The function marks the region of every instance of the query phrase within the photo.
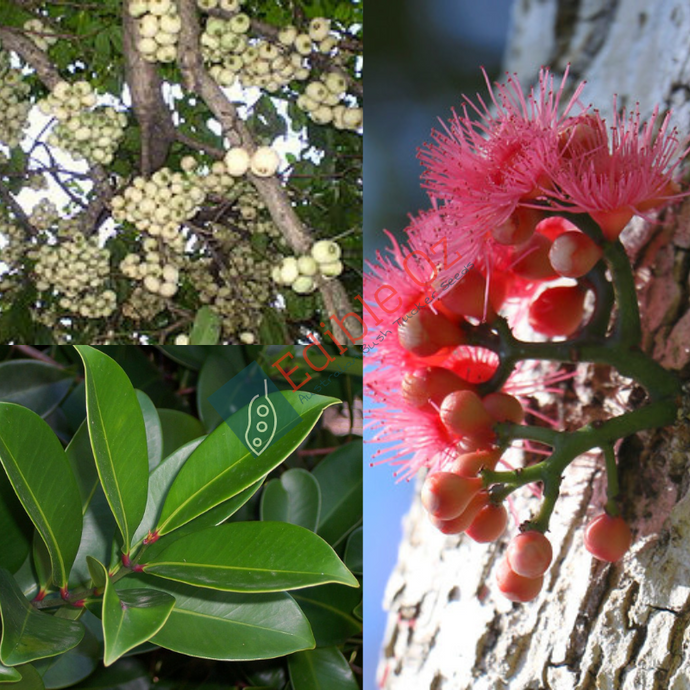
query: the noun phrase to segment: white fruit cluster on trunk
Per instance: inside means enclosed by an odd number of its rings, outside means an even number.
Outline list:
[[[554,563],[547,574],[542,595],[526,606],[509,603],[496,589],[494,570],[516,525],[497,544],[479,545],[464,537],[444,537],[430,525],[418,499],[407,517],[397,567],[387,587],[388,628],[379,666],[379,683],[385,690],[690,690],[690,428],[690,404],[686,393],[677,427],[626,439],[619,452],[623,514],[633,527],[635,542],[624,560],[614,566],[594,561],[581,541],[587,521],[601,512],[605,501],[605,475],[602,457],[595,453],[578,458],[567,471],[548,535],[554,547]],[[653,3],[641,0],[517,0],[506,67],[526,84],[543,64],[561,72],[569,62],[574,79],[589,82],[582,99],[609,115],[614,92],[628,109],[639,100],[642,117],[648,117],[655,103],[674,110],[674,122],[684,135],[690,133],[690,5],[684,0],[664,0]],[[690,201],[666,213],[663,224],[635,223],[623,236],[635,263],[645,331],[644,348],[687,380],[690,367]],[[583,367],[566,396],[551,403],[548,412],[573,428],[597,418],[605,418],[644,401],[644,392],[605,367]],[[513,507],[521,522],[537,511],[539,500],[525,490],[515,496]]]

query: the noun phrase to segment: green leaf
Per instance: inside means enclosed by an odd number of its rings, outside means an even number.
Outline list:
[[[75,433],[65,451],[67,457],[77,482],[81,498],[82,512],[86,510],[93,497],[99,483],[98,474],[93,456],[87,423],[85,419]]]
[[[336,399],[315,395],[300,407],[301,422],[279,437],[284,426],[282,420],[278,420],[276,435],[277,439],[257,457],[248,450],[227,424],[223,424],[205,439],[180,470],[166,498],[157,528],[160,535],[170,532],[237,494],[266,475],[284,460],[303,440],[315,425],[325,408],[338,402]],[[298,391],[280,392],[293,407],[298,398]],[[236,414],[243,414],[243,409]]]
[[[343,446],[330,454],[313,470],[312,474],[319,482],[322,498],[322,505],[318,533],[332,545],[336,547],[343,542],[350,532],[362,523],[363,502],[362,495],[363,484],[362,469],[362,441],[355,441]]]
[[[91,579],[95,589],[104,589],[107,578],[107,574],[102,567],[102,564],[96,559],[89,555],[86,558]]]
[[[139,390],[135,391],[140,406],[145,425],[148,453],[148,470],[151,471],[160,463],[163,457],[163,434],[161,422],[157,411],[147,394]]]
[[[113,540],[117,532],[117,527],[112,513],[101,486],[97,484],[93,498],[84,514],[84,519],[82,537],[78,553],[69,576],[69,588],[89,586],[92,575],[87,560],[89,556],[107,563],[111,555]]]
[[[73,374],[64,369],[42,362],[31,360],[14,360],[0,364],[0,401],[14,402],[30,409],[42,417],[46,417],[63,399],[67,393],[73,381]]]
[[[52,565],[54,583],[59,587],[67,585],[69,571],[78,550],[82,528],[81,500],[78,487],[62,446],[46,422],[35,413],[24,407],[10,403],[0,403],[0,460],[17,495],[48,548]]]
[[[7,686],[9,690],[44,690],[45,687],[41,677],[37,670],[31,664],[25,664],[12,668],[19,674],[21,679],[17,682],[12,682],[12,684]]]
[[[289,657],[288,662],[292,690],[358,690],[359,686],[347,661],[341,652],[336,647],[329,647],[300,652]]]
[[[161,629],[171,613],[175,600],[170,594],[160,591],[144,588],[117,590],[108,575],[105,566],[99,563],[103,576],[106,580],[102,609],[102,617],[104,644],[104,665],[109,666],[125,653],[140,644],[147,641]]]
[[[148,455],[146,441],[146,431],[142,414],[134,389],[126,374],[114,360],[96,349],[84,345],[75,347],[84,361],[86,376],[87,404],[87,417],[90,437],[99,476],[105,494],[123,538],[125,554],[129,552],[132,534],[140,522],[146,508],[148,475]]]
[[[222,660],[248,660],[277,657],[313,647],[314,641],[307,619],[292,598],[286,593],[254,594],[232,593],[201,589],[183,584],[134,574],[120,581],[117,587],[149,587],[166,592],[175,597],[175,604],[168,620],[159,633],[152,638],[153,642],[167,649],[192,656]]]
[[[14,683],[21,680],[22,676],[20,672],[14,667],[8,667],[0,663],[0,683]]]
[[[184,445],[163,461],[149,476],[149,485],[146,510],[144,516],[133,537],[133,542],[137,543],[144,538],[154,529],[159,517],[163,500],[183,464],[204,439],[199,438]]]
[[[206,359],[213,350],[207,347],[190,345],[186,346],[170,345],[158,346],[162,352],[175,361],[187,367],[198,371],[202,366]]]
[[[308,618],[318,647],[337,645],[343,644],[351,637],[361,632],[363,626],[352,616],[352,611],[361,599],[361,591],[340,585],[330,584],[292,592],[293,597]]]
[[[52,616],[41,612],[29,604],[9,572],[5,568],[0,568],[0,611],[3,627],[0,645],[0,660],[4,665],[12,666],[63,653],[79,644],[84,634],[84,629],[81,624]]]
[[[163,436],[163,458],[167,458],[180,447],[193,440],[205,435],[206,431],[204,427],[198,419],[186,413],[175,410],[167,409],[159,409],[158,412],[162,428]]]
[[[35,531],[33,540],[32,551],[34,565],[40,590],[46,592],[52,581],[51,561],[49,553],[44,542],[37,531]]]
[[[189,344],[193,346],[216,345],[219,341],[221,329],[221,321],[219,316],[208,306],[203,306],[197,312],[191,332]]]
[[[200,371],[197,387],[197,405],[199,415],[206,429],[210,431],[222,424],[223,419],[210,401],[209,397],[241,372],[246,366],[245,362],[239,357],[231,359],[214,352],[206,360]]]
[[[351,533],[348,539],[345,554],[344,561],[349,569],[353,572],[362,575],[363,573],[363,528],[360,527]]]
[[[146,560],[154,558],[172,543],[181,537],[222,523],[234,514],[247,503],[263,484],[263,478],[258,481],[232,498],[222,503],[179,528],[173,532],[162,537],[148,546],[146,553]]]
[[[358,587],[358,583],[328,544],[308,529],[287,523],[271,522],[241,522],[221,525],[197,532],[178,539],[143,567],[146,573],[198,586],[228,591],[251,592],[268,592],[305,587],[332,582]]]
[[[266,485],[261,500],[261,519],[265,521],[280,521],[302,526],[312,531],[316,531],[319,519],[321,496],[318,482],[308,471],[298,468],[287,470],[279,479],[270,480]]]
[[[20,568],[29,552],[32,536],[34,531],[32,522],[17,497],[4,471],[0,468],[0,554],[2,554],[2,563],[10,572],[14,573]]]
[[[363,601],[359,601],[361,602],[354,608],[353,613],[359,620],[363,620]]]
[[[150,687],[148,670],[138,659],[124,658],[107,668],[99,666],[96,671],[76,686],[72,690],[145,690]]]

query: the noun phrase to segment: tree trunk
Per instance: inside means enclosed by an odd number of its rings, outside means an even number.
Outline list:
[[[583,546],[584,524],[604,507],[606,482],[603,458],[595,453],[580,457],[567,469],[549,534],[555,556],[540,596],[528,605],[510,604],[497,590],[494,571],[515,528],[496,544],[479,545],[464,537],[445,537],[432,527],[417,499],[408,515],[398,563],[385,595],[390,618],[379,670],[380,687],[390,690],[490,690],[511,689],[684,690],[690,688],[690,526],[688,397],[676,427],[625,439],[619,454],[622,512],[633,528],[635,543],[623,561],[610,565],[593,560]],[[616,92],[619,104],[629,107],[639,100],[643,117],[647,117],[656,103],[674,109],[674,122],[684,136],[690,128],[690,7],[680,0],[649,3],[642,0],[518,0],[506,68],[517,72],[523,84],[535,75],[541,63],[561,71],[570,61],[574,80],[587,79],[584,99],[606,113]],[[690,201],[665,214],[662,225],[636,222],[622,236],[636,267],[647,351],[686,380],[690,371],[690,306],[688,299],[690,256]],[[568,395],[552,403],[552,411],[573,427],[636,405],[643,392],[605,367],[582,367]],[[536,512],[538,500],[525,492],[515,496],[514,507],[521,522]]]

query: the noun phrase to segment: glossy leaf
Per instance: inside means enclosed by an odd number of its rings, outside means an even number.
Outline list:
[[[206,359],[212,352],[212,348],[208,347],[188,345],[187,346],[169,345],[158,346],[160,350],[173,360],[191,369],[200,370]]]
[[[138,659],[122,658],[107,668],[100,666],[89,676],[72,690],[145,690],[150,687],[148,670]]]
[[[83,360],[86,374],[87,414],[89,433],[99,476],[105,494],[123,538],[125,552],[129,551],[132,535],[143,516],[146,505],[148,474],[148,457],[145,426],[140,406],[133,388],[127,376],[117,363],[101,352],[88,346],[75,346]]]
[[[363,601],[359,601],[361,602],[354,608],[353,613],[359,620],[363,620]]]
[[[330,584],[292,592],[291,594],[308,618],[318,647],[330,646],[343,644],[351,637],[361,632],[362,626],[353,616],[353,610],[361,599],[361,590],[345,587],[341,585]]]
[[[150,475],[146,509],[142,520],[133,537],[133,543],[137,543],[146,537],[148,533],[154,529],[159,517],[164,498],[183,464],[203,440],[203,437],[188,443],[180,448],[162,462]]]
[[[107,571],[104,572],[102,565],[98,560],[89,555],[86,559],[90,576],[92,581],[93,587],[100,590],[104,589],[107,578]]]
[[[102,619],[104,643],[104,665],[109,666],[128,651],[148,640],[162,628],[170,614],[175,601],[174,597],[166,592],[143,588],[117,590],[115,585],[107,575],[106,567],[99,563],[106,581],[102,607]]]
[[[148,454],[148,467],[150,473],[163,459],[163,436],[162,427],[158,413],[154,405],[147,394],[139,390],[134,390],[140,406],[145,425]]]
[[[197,311],[192,329],[190,334],[189,345],[196,346],[216,345],[219,340],[221,329],[221,321],[219,316],[208,306],[203,306]]]
[[[102,645],[93,633],[89,629],[88,625],[84,625],[85,634],[78,646],[61,655],[36,662],[35,667],[41,673],[46,688],[60,688],[71,687],[89,676],[99,664],[102,657]],[[58,613],[66,612],[81,614],[85,611],[64,606]]]
[[[85,419],[75,433],[65,451],[67,457],[77,482],[81,498],[82,512],[85,512],[99,483],[98,474],[93,456],[87,423]]]
[[[232,516],[249,501],[263,484],[263,478],[258,481],[232,498],[227,500],[196,518],[173,532],[163,536],[148,546],[144,560],[151,560],[172,543],[184,535],[193,533],[220,524]]]
[[[188,414],[177,410],[167,409],[159,409],[158,413],[161,423],[163,435],[163,457],[167,458],[180,447],[195,439],[202,437],[206,434],[206,430],[199,420]]]
[[[287,470],[280,478],[269,481],[264,488],[261,501],[261,519],[267,521],[280,521],[298,525],[315,532],[318,525],[321,499],[318,481],[307,471],[299,468]]]
[[[356,441],[345,445],[330,454],[313,470],[312,474],[319,482],[322,498],[322,505],[318,533],[333,546],[337,547],[343,542],[350,532],[361,524],[363,510],[362,441]]]
[[[236,376],[246,367],[245,362],[239,357],[232,359],[223,356],[215,350],[205,361],[200,371],[197,386],[197,405],[199,416],[207,431],[211,431],[223,423],[223,419],[209,399],[210,396]]]
[[[363,575],[363,528],[360,527],[351,533],[348,539],[345,554],[344,561],[348,568],[354,573]]]
[[[60,587],[66,585],[70,568],[78,550],[82,527],[81,500],[77,484],[62,446],[46,422],[35,413],[24,407],[10,403],[0,403],[0,460],[18,497],[43,539],[50,555],[54,583]]]
[[[34,530],[32,522],[17,497],[10,483],[4,470],[0,467],[0,550],[3,566],[13,573],[19,569],[29,553],[31,541]]]
[[[221,424],[195,451],[181,469],[167,495],[157,528],[161,535],[172,531],[249,487],[277,466],[298,446],[311,430],[326,407],[338,403],[336,399],[316,395],[301,406],[300,413],[302,420],[281,437],[281,421],[279,421],[275,441],[258,457],[248,451],[227,424]],[[291,391],[280,393],[290,402],[298,400],[298,393]]]
[[[357,581],[326,542],[310,531],[299,526],[275,522],[242,522],[221,525],[188,535],[177,540],[143,567],[146,573],[202,587],[209,587],[225,591],[256,592],[278,591],[335,582],[357,587]]]
[[[20,672],[14,667],[8,667],[1,663],[0,664],[0,683],[14,683],[21,680],[22,676]]]
[[[16,403],[30,409],[40,416],[45,418],[60,403],[67,393],[72,383],[74,376],[68,371],[47,363],[31,360],[13,360],[0,364],[0,401]]]
[[[175,604],[167,622],[152,641],[165,648],[188,655],[221,660],[248,660],[277,657],[313,647],[314,641],[306,618],[290,596],[284,593],[252,594],[223,592],[193,587],[184,584],[145,576],[137,575],[125,578],[118,583],[118,588],[146,586],[166,592],[175,597]]]
[[[42,679],[40,675],[33,665],[29,664],[25,664],[13,668],[21,675],[21,680],[5,686],[10,690],[44,690],[45,687]]]
[[[63,653],[79,644],[84,634],[84,627],[78,623],[51,616],[36,609],[29,604],[9,572],[5,568],[0,568],[0,612],[2,619],[2,639],[0,643],[0,660],[3,664],[12,666]]]
[[[35,530],[32,547],[32,552],[34,567],[39,585],[39,588],[45,592],[52,583],[52,572],[50,555],[43,540]]]
[[[335,647],[328,647],[300,652],[289,657],[288,662],[292,690],[358,690],[359,686],[347,661],[341,652]]]
[[[83,528],[81,541],[76,559],[69,576],[69,588],[88,586],[92,576],[88,565],[87,556],[91,556],[103,562],[108,562],[110,558],[113,540],[117,532],[117,526],[101,486],[97,483],[94,495],[83,517]]]

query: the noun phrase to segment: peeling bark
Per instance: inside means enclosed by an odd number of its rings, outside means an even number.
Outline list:
[[[595,453],[580,457],[567,469],[549,535],[554,547],[554,563],[547,574],[542,594],[530,605],[511,604],[496,591],[494,570],[516,528],[496,544],[479,545],[464,537],[444,537],[432,527],[417,499],[407,517],[398,565],[389,582],[385,603],[391,614],[379,668],[380,685],[387,690],[571,690],[687,690],[690,686],[690,478],[689,386],[675,428],[640,434],[624,440],[619,455],[622,512],[634,530],[633,550],[619,563],[610,565],[594,561],[583,547],[584,526],[605,504],[604,459]],[[637,0],[518,0],[507,64],[527,82],[544,63],[561,70],[570,62],[576,77],[588,80],[585,98],[606,113],[614,91],[628,108],[639,98],[643,116],[648,116],[655,103],[674,108],[676,124],[684,135],[690,131],[690,10],[685,2],[667,0],[651,5]],[[645,349],[686,381],[690,372],[690,201],[668,211],[659,225],[635,222],[623,237],[635,266],[642,311]],[[589,366],[574,380],[571,392],[548,411],[572,427],[638,404],[643,393],[607,368]],[[516,496],[515,509],[523,521],[536,511],[539,502],[526,492]]]

